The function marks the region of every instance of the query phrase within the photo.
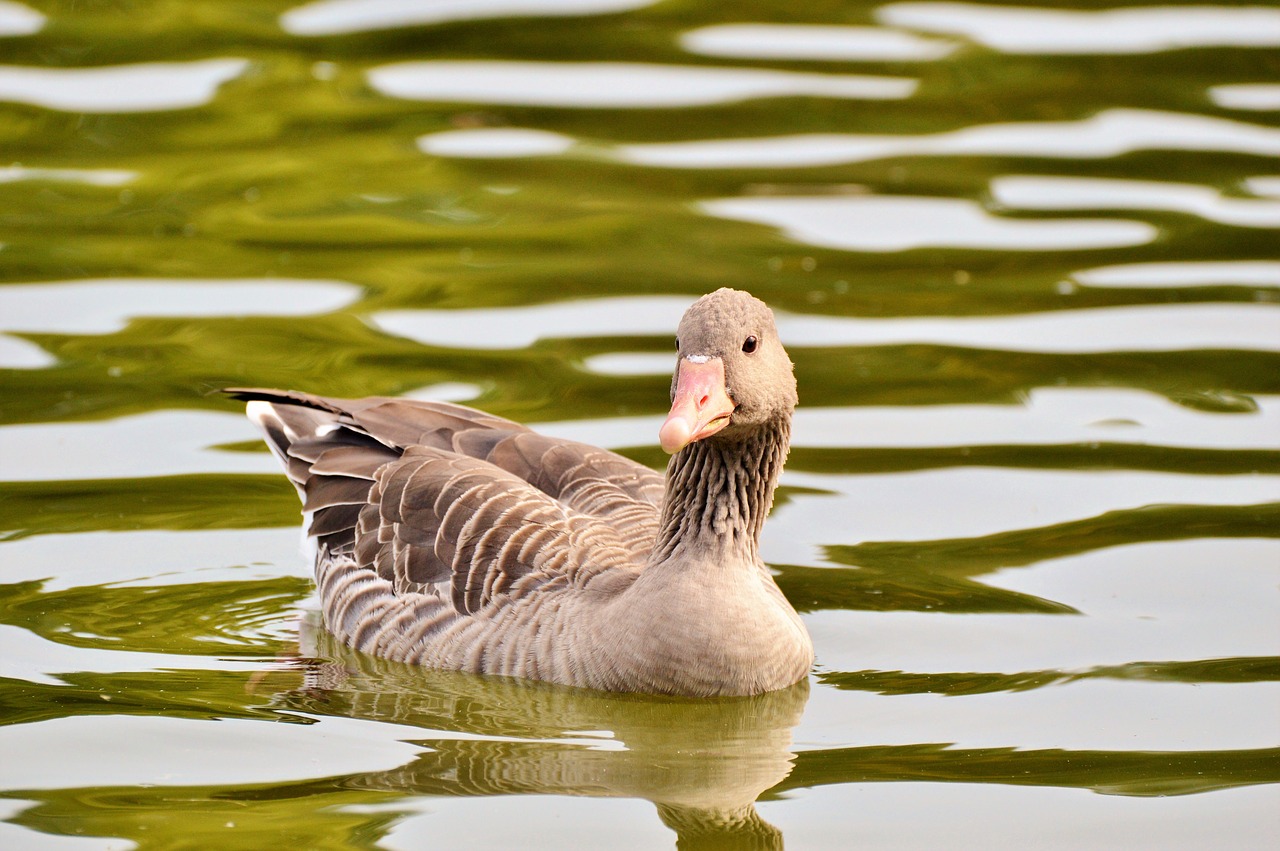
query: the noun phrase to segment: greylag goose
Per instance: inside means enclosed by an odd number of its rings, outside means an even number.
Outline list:
[[[665,476],[610,451],[538,434],[514,422],[458,405],[390,398],[336,399],[290,391],[235,389],[299,493],[315,550],[315,570],[325,627],[347,645],[379,657],[433,668],[528,678],[599,690],[703,696],[761,694],[804,679],[813,661],[812,640],[759,556],[759,537],[789,446],[790,423],[797,399],[792,364],[779,341],[770,308],[747,293],[723,288],[696,301],[679,322],[671,410],[658,435],[671,457]]]

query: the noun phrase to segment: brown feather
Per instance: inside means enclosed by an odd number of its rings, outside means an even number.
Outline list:
[[[317,511],[308,530],[308,534],[314,536],[327,535],[342,531],[355,529],[361,505],[337,505]]]
[[[366,505],[372,483],[368,479],[329,475],[318,475],[314,473],[304,482],[303,490],[305,495],[303,511],[311,511],[338,505],[353,505],[359,507]]]

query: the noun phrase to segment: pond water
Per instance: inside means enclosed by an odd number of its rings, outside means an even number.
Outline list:
[[[1280,8],[1260,3],[1134,5],[742,0],[315,0],[140,0],[126,4],[0,0],[0,847],[20,849],[377,848],[859,848],[1272,848],[1280,837]],[[317,628],[309,568],[298,551],[298,501],[224,386],[271,385],[346,396],[381,394],[462,401],[658,465],[676,318],[695,296],[725,284],[747,289],[774,305],[801,384],[793,450],[763,552],[817,642],[817,665],[807,684],[756,699],[699,701],[611,695],[408,669],[347,652]]]

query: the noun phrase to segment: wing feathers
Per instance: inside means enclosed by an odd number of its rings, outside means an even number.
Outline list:
[[[319,454],[310,466],[312,474],[351,476],[362,478],[372,481],[376,470],[384,464],[397,458],[398,453],[366,438],[365,443],[360,445],[344,445],[326,449]]]
[[[303,511],[314,511],[336,505],[351,505],[362,506],[367,503],[372,483],[369,479],[329,475],[317,475],[313,473],[306,480],[303,486],[304,498]]]
[[[387,581],[396,594],[422,593],[462,617],[518,597],[535,588],[573,588],[602,572],[623,567],[637,574],[652,544],[662,490],[662,476],[614,453],[537,434],[516,423],[456,405],[386,398],[348,400],[269,390],[228,391],[250,402],[250,412],[302,495],[304,510],[315,512],[308,531],[327,547],[330,559],[346,554],[355,563],[348,569]],[[360,644],[372,639],[363,632],[381,604],[361,590],[337,617],[350,619],[355,608],[364,613],[338,631],[349,636],[358,623]]]
[[[317,537],[355,529],[361,505],[337,505],[316,512],[308,531],[308,535]]]

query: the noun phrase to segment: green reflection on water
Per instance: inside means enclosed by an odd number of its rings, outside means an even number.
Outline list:
[[[808,696],[808,683],[754,698],[698,700],[601,693],[522,681],[423,670],[361,655],[338,645],[314,626],[302,630],[303,656],[293,656],[286,669],[249,685],[245,696],[237,700],[233,678],[168,695],[175,674],[157,675],[137,693],[168,704],[166,713],[188,718],[217,717],[212,710],[230,708],[227,718],[261,715],[265,693],[282,721],[338,715],[420,728],[412,740],[424,750],[399,768],[288,782],[221,785],[12,791],[11,796],[39,802],[12,821],[48,832],[122,836],[164,847],[187,847],[211,842],[221,847],[252,847],[271,829],[307,847],[333,847],[334,836],[370,841],[383,835],[397,806],[421,796],[557,795],[644,798],[655,803],[660,819],[696,848],[743,841],[761,849],[781,848],[781,835],[754,812],[754,800],[785,777],[791,768],[791,728],[798,722]],[[69,704],[109,695],[128,680],[75,677]],[[159,823],[177,812],[184,815],[182,837],[169,836]],[[12,699],[52,697],[50,690],[11,688]],[[358,804],[361,810],[379,804],[378,816],[367,820],[343,809]],[[137,706],[126,701],[122,711],[134,712]],[[30,720],[50,715],[28,711]],[[295,681],[281,690],[281,677]]]
[[[668,380],[661,376],[603,376],[579,368],[591,356],[616,352],[668,352],[669,336],[549,340],[515,351],[463,350],[427,346],[376,331],[354,316],[336,314],[306,318],[136,319],[116,334],[70,336],[20,333],[60,359],[58,367],[47,370],[0,370],[0,422],[15,423],[117,416],[157,408],[231,408],[214,391],[228,385],[307,386],[334,396],[397,395],[443,381],[468,382],[486,390],[476,403],[505,416],[544,421],[661,412]],[[1251,394],[1280,394],[1280,354],[1252,351],[1143,352],[1059,355],[917,345],[793,348],[804,406],[1019,403],[1036,387],[1126,387],[1151,391],[1193,409],[1216,413],[1250,413],[1258,410]],[[1172,448],[1171,460],[1187,455]]]
[[[278,477],[232,474],[207,474],[203,475],[101,480],[19,482],[0,483],[0,527],[10,539],[33,534],[64,533],[94,530],[248,528],[297,524],[300,515],[294,490]]]
[[[127,838],[142,847],[162,851],[199,848],[254,849],[282,846],[334,851],[355,848],[375,848],[392,826],[412,809],[395,807],[404,799],[394,793],[345,786],[342,778],[326,778],[311,784],[293,787],[290,794],[272,798],[269,789],[249,806],[237,793],[247,791],[240,787],[122,787],[23,793],[18,800],[37,802],[9,821],[32,830],[62,836],[110,836]],[[386,807],[375,812],[367,812],[370,807]]]
[[[795,770],[777,790],[837,783],[888,781],[996,782],[1017,785],[1046,786],[1077,786],[1105,794],[1151,796],[1188,794],[1279,781],[1278,748],[1231,751],[1171,751],[1167,752],[982,749],[959,748],[941,745],[886,746],[813,751],[798,754]]]
[[[281,649],[278,641],[261,635],[265,629],[278,626],[284,613],[312,591],[309,579],[282,577],[268,580],[149,586],[80,587],[57,591],[43,591],[39,582],[0,586],[0,623],[15,624],[47,639],[71,646],[91,648],[105,646],[121,651],[208,655],[212,650],[222,656],[268,657]]]
[[[1145,262],[1276,260],[1276,229],[1233,227],[1189,214],[1137,209],[1107,215],[1157,225],[1157,241],[1123,250],[1025,252],[930,248],[883,254],[805,246],[769,228],[700,216],[695,202],[718,197],[855,193],[965,199],[1011,221],[1095,217],[1100,213],[993,210],[990,181],[1009,174],[1184,182],[1241,198],[1243,178],[1275,173],[1274,157],[1212,151],[1144,150],[1093,159],[1015,155],[909,156],[799,168],[659,169],[612,162],[614,144],[776,137],[802,133],[933,134],[1013,122],[1075,122],[1115,108],[1193,115],[1275,130],[1276,115],[1217,108],[1205,95],[1210,85],[1275,79],[1275,50],[1189,48],[1130,55],[1012,56],[969,44],[939,62],[722,60],[681,51],[678,34],[697,26],[738,21],[875,24],[877,5],[843,0],[664,2],[620,16],[473,21],[318,38],[290,37],[277,21],[296,1],[142,0],[122,6],[31,1],[51,18],[40,34],[3,40],[4,63],[59,67],[241,55],[252,65],[203,108],[139,114],[76,114],[0,102],[0,166],[131,169],[139,176],[120,188],[38,179],[0,183],[0,284],[92,278],[289,278],[352,281],[361,300],[331,314],[305,317],[137,318],[109,333],[21,332],[59,361],[47,370],[0,369],[0,424],[84,421],[165,409],[233,410],[215,391],[228,384],[296,387],[336,395],[401,394],[446,381],[477,386],[484,408],[522,420],[559,421],[660,413],[666,404],[666,376],[600,376],[582,367],[595,354],[670,352],[668,334],[548,339],[519,350],[464,350],[421,344],[380,332],[366,321],[376,311],[522,305],[585,297],[700,293],[722,285],[745,286],[786,312],[839,317],[975,317],[1133,305],[1275,303],[1277,288],[1223,279],[1192,286],[1109,288],[1071,284],[1082,269]],[[50,671],[27,659],[33,679],[0,679],[0,726],[120,715],[311,724],[336,715],[417,727],[428,750],[394,770],[326,774],[322,747],[314,777],[224,785],[64,787],[3,793],[35,803],[9,823],[54,835],[123,837],[145,848],[377,847],[427,799],[525,794],[628,795],[651,800],[686,848],[780,843],[750,805],[801,788],[869,782],[936,782],[1069,787],[1130,796],[1192,793],[1277,781],[1277,750],[1120,751],[952,747],[944,741],[790,752],[790,730],[803,709],[803,689],[758,702],[694,704],[592,695],[397,669],[323,643],[291,647],[306,580],[277,579],[47,590],[39,583],[0,585],[0,621],[68,649],[167,654],[176,671]],[[855,541],[841,528],[819,530],[825,564],[776,565],[781,585],[800,609],[1077,615],[1066,604],[983,584],[987,573],[1129,543],[1277,536],[1280,505],[1134,507],[1046,526],[934,541]],[[1258,397],[1280,395],[1280,354],[1247,350],[1020,352],[938,344],[793,347],[804,406],[1020,404],[1038,387],[1143,389],[1215,417],[1260,417]],[[757,99],[686,110],[581,109],[408,102],[378,96],[364,82],[369,67],[421,58],[615,60],[888,75],[920,79],[914,98],[874,104],[806,97]],[[59,469],[47,481],[6,482],[0,469],[0,540],[88,531],[239,529],[295,525],[298,501],[282,476],[200,474],[85,481]],[[980,466],[1006,470],[1132,470],[1239,477],[1280,471],[1277,451],[1131,443],[862,447],[855,434],[842,446],[795,449],[790,470],[851,475]],[[1007,672],[853,671],[821,673],[817,689],[886,695],[993,695],[1093,679],[1239,685],[1241,708],[1277,677],[1277,656],[1255,655]],[[473,160],[426,157],[414,144],[422,134],[478,127],[538,128],[575,137],[581,149],[565,158]],[[596,748],[569,733],[605,729],[628,750]],[[874,735],[852,717],[834,735],[861,742]],[[663,796],[718,788],[716,805]],[[627,451],[655,468],[666,460],[653,445]],[[203,662],[228,658],[256,671],[201,670]],[[1234,719],[1205,718],[1206,741]],[[820,490],[784,487],[778,503]]]
[[[285,723],[302,723],[306,720],[279,713],[274,706],[273,697],[275,690],[286,688],[297,679],[297,675],[281,670],[266,670],[251,674],[192,669],[142,672],[71,672],[58,675],[59,684],[40,683],[0,677],[0,725],[23,724],[69,717],[133,715],[174,717],[207,720],[242,718]]]
[[[195,786],[111,787],[10,791],[10,796],[35,803],[12,822],[54,834],[122,836],[155,848],[258,847],[270,837],[311,848],[372,847],[401,818],[418,810],[422,796],[560,795],[645,797],[655,803],[661,820],[680,835],[683,847],[781,847],[781,835],[754,812],[755,799],[774,800],[790,790],[829,784],[920,781],[1079,787],[1108,794],[1146,796],[1184,794],[1278,781],[1276,749],[1204,752],[975,749],[936,744],[835,748],[791,754],[790,732],[804,708],[809,686],[749,699],[693,700],[605,694],[519,681],[422,670],[353,653],[313,628],[303,630],[303,655],[268,677],[249,681],[239,675],[178,674],[73,676],[62,699],[53,700],[52,689],[3,685],[0,694],[39,706],[43,695],[77,714],[104,711],[103,695],[122,702],[116,712],[145,712],[141,699],[173,716],[196,718],[275,716],[294,723],[334,715],[388,722],[421,730],[412,739],[426,749],[399,768],[287,782]],[[841,687],[857,674],[825,676]],[[181,815],[181,834],[172,833],[172,818]],[[51,717],[36,710],[23,720]],[[1274,679],[1274,659],[1263,673]]]
[[[1241,683],[1275,681],[1280,680],[1280,657],[1239,657],[1185,662],[1139,662],[1097,667],[1080,672],[1054,670],[1021,672],[1013,674],[970,672],[916,674],[900,671],[873,671],[819,673],[819,681],[841,689],[867,691],[883,694],[922,694],[969,695],[1011,691],[1021,691],[1090,679],[1126,679],[1194,683]]]
[[[1021,566],[1048,559],[1129,543],[1210,538],[1275,537],[1280,534],[1280,502],[1250,506],[1204,506],[1158,505],[1106,513],[1097,517],[1049,526],[970,538],[923,542],[871,542],[854,545],[834,545],[827,548],[827,556],[837,563],[863,566],[871,570],[896,571],[923,564],[925,570],[940,570],[971,575],[986,573],[1001,567]]]

